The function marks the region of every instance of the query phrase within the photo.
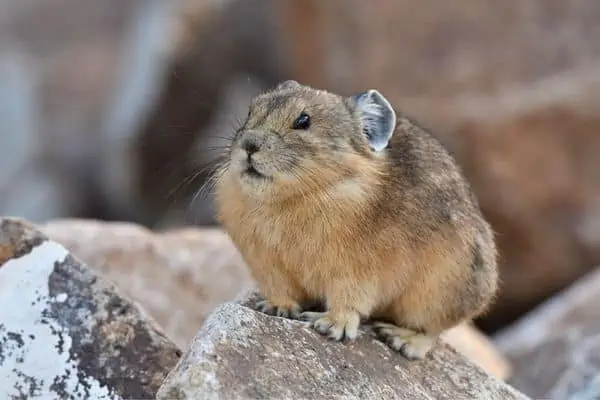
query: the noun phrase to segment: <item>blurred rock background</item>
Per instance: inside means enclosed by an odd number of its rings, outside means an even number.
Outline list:
[[[411,0],[327,0],[105,0],[86,3],[74,0],[0,0],[0,215],[19,215],[38,222],[71,217],[137,222],[152,229],[214,224],[208,191],[199,191],[214,159],[241,118],[250,97],[284,79],[296,79],[307,84],[349,94],[372,87],[380,89],[399,108],[433,130],[458,159],[480,198],[481,206],[496,231],[501,252],[502,292],[493,310],[477,324],[490,333],[510,323],[600,264],[600,81],[600,3],[593,0],[538,0],[522,1],[460,0],[434,3]]]

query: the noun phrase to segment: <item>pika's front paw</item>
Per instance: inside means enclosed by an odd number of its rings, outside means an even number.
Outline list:
[[[269,315],[277,316],[279,317],[295,319],[299,319],[300,315],[302,311],[298,304],[278,305],[274,304],[268,300],[262,300],[256,304],[256,309]]]
[[[302,319],[310,322],[313,328],[318,332],[334,340],[339,341],[345,338],[352,340],[356,338],[360,322],[360,318],[359,314],[353,311],[343,313],[338,313],[334,314],[330,312],[303,312],[300,317]]]
[[[399,352],[408,359],[413,360],[423,359],[431,349],[435,342],[435,338],[431,336],[408,329],[399,327],[388,323],[378,322],[374,324],[374,329],[377,335],[394,350]]]

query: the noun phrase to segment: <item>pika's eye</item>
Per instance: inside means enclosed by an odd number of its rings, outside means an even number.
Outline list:
[[[298,130],[307,130],[310,126],[311,122],[310,117],[309,115],[303,112],[302,112],[298,118],[294,121],[293,125],[293,129]]]

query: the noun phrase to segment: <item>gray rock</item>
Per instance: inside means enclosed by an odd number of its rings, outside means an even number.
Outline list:
[[[593,272],[582,278],[563,292],[540,306],[515,323],[496,335],[495,342],[513,364],[513,376],[510,382],[518,388],[534,398],[584,400],[600,399],[600,307],[598,307],[600,296],[600,267]]]
[[[0,219],[0,329],[0,398],[5,399],[152,399],[165,376],[179,359],[180,351],[142,310],[120,294],[115,287],[93,273],[81,262],[69,254],[64,247],[50,240],[24,221],[16,219]]]
[[[238,301],[226,303],[219,307],[208,318],[189,349],[158,391],[157,399],[342,399],[503,399],[527,399],[527,397],[473,365],[448,346],[440,344],[423,362],[409,362],[373,337],[371,332],[363,329],[355,343],[336,343],[328,341],[302,322],[270,316],[252,310],[249,305],[257,300],[255,295]]]

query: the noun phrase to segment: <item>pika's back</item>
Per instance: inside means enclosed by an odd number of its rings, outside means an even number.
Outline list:
[[[410,229],[416,230],[424,237],[431,233],[445,229],[473,230],[486,233],[489,228],[481,214],[476,196],[458,164],[450,153],[435,136],[409,117],[398,115],[396,127],[386,149],[384,168],[387,172],[382,175],[383,182],[376,208],[375,219],[400,220]]]

